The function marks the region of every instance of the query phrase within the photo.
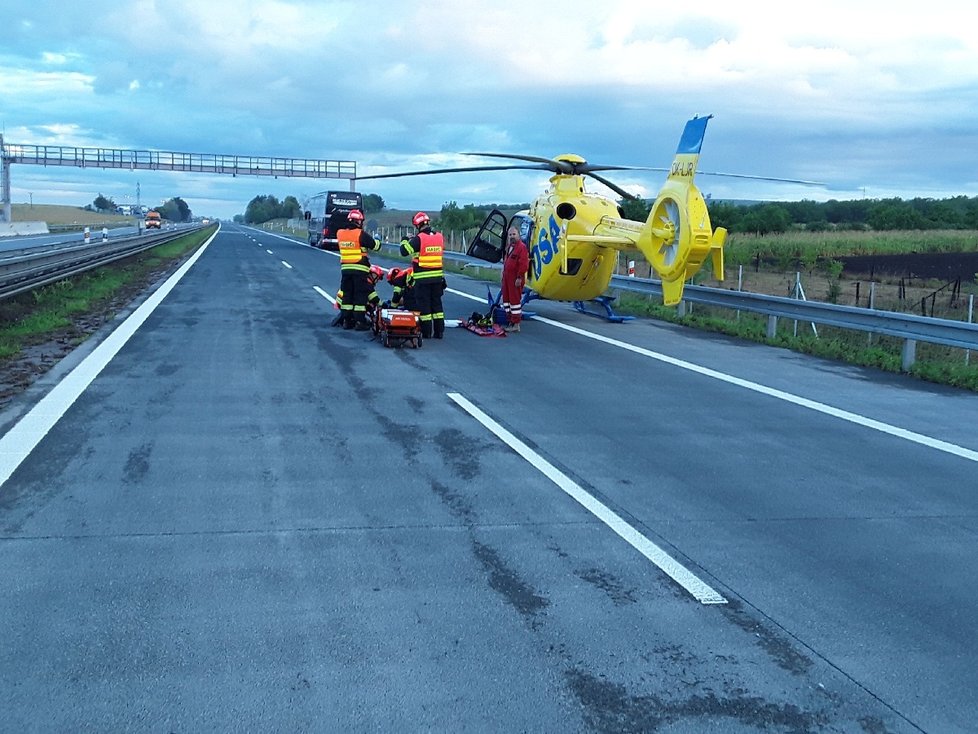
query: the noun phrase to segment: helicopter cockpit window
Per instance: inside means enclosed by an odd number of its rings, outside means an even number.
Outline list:
[[[530,217],[522,216],[519,219],[519,231],[521,240],[525,243],[530,243],[531,241],[534,220]]]

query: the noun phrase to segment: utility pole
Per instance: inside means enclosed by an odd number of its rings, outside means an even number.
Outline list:
[[[6,155],[3,140],[3,134],[0,132],[0,207],[2,207],[2,211],[0,211],[0,221],[10,223],[11,219],[10,180],[10,165]]]

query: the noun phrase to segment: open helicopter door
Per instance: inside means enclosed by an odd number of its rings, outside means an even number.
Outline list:
[[[490,213],[467,249],[467,255],[492,263],[497,263],[501,261],[506,243],[507,219],[505,215],[497,209],[493,209]]]

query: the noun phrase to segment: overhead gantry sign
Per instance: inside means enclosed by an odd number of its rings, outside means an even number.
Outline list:
[[[1,221],[10,222],[10,165],[15,163],[48,166],[67,166],[87,168],[174,171],[211,174],[313,178],[317,179],[332,178],[348,179],[352,191],[357,177],[356,162],[351,161],[177,152],[165,151],[11,144],[5,142],[0,134],[0,152],[2,159],[0,186]]]

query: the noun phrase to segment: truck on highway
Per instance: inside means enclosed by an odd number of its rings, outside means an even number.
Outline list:
[[[161,229],[162,223],[161,215],[158,211],[152,210],[147,213],[145,220],[145,228],[148,229],[152,228]]]
[[[338,251],[337,230],[347,226],[347,214],[354,209],[363,210],[362,194],[358,192],[344,191],[326,191],[311,197],[307,202],[304,214],[308,227],[308,244],[323,250]]]

